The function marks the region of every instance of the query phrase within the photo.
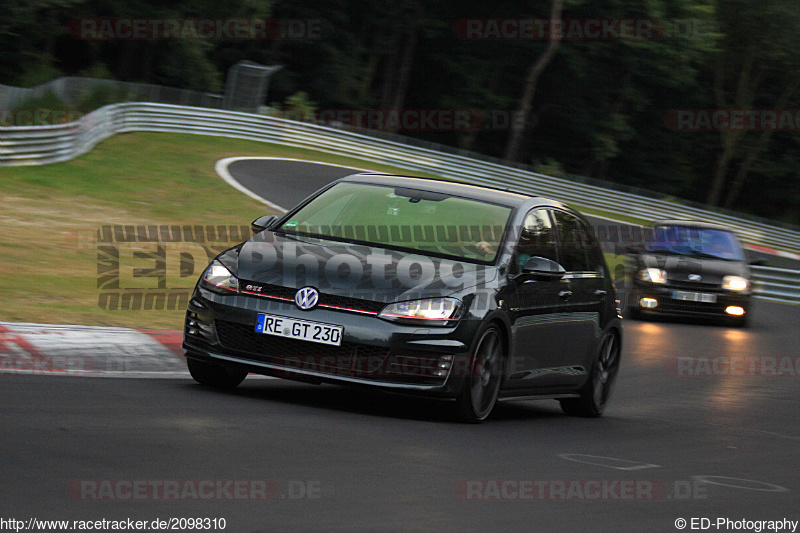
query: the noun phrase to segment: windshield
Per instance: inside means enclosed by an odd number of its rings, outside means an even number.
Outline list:
[[[654,230],[653,236],[646,246],[647,252],[664,252],[685,255],[708,257],[729,260],[744,260],[742,249],[735,235],[730,232],[714,229],[678,226],[657,226]]]
[[[275,231],[291,234],[408,250],[436,256],[486,263],[495,261],[512,208],[446,194],[418,189],[345,182],[333,186],[292,215]]]

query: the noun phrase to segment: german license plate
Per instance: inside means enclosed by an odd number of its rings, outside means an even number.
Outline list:
[[[257,320],[255,332],[331,345],[340,346],[344,327],[340,326],[273,315],[260,313]]]
[[[716,303],[717,299],[716,294],[704,293],[697,292],[677,291],[672,291],[672,298],[676,300],[710,303]]]

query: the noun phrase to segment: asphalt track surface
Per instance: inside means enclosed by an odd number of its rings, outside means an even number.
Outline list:
[[[449,403],[277,380],[248,378],[235,392],[219,392],[199,386],[190,379],[114,379],[0,374],[0,465],[0,518],[84,520],[115,519],[226,518],[226,531],[408,531],[677,531],[676,519],[800,520],[800,419],[797,415],[800,398],[800,307],[756,301],[750,328],[738,329],[686,321],[625,322],[622,366],[608,412],[601,420],[565,417],[555,401],[503,403],[486,424],[466,425],[453,422]],[[139,500],[117,482],[137,480],[153,486],[178,481],[185,488],[206,479],[219,484],[265,480],[274,491],[247,491],[231,500],[222,489],[221,500],[192,499],[191,490],[174,499]],[[257,189],[279,205],[292,203],[284,176],[266,175]]]

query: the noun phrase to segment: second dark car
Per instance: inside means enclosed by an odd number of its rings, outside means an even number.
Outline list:
[[[186,316],[184,343],[190,372],[199,383],[219,387],[235,387],[251,372],[316,383],[337,383],[454,399],[461,418],[475,423],[488,417],[498,400],[556,398],[567,413],[599,417],[606,405],[619,368],[622,331],[616,289],[590,226],[580,214],[560,203],[543,198],[436,180],[365,173],[342,178],[314,194],[279,219],[264,216],[254,222],[255,236],[216,257],[195,287]]]
[[[655,223],[643,249],[634,251],[631,262],[632,288],[628,296],[628,307],[633,318],[657,315],[693,316],[720,320],[740,326],[746,325],[750,315],[751,275],[746,255],[735,232],[722,225],[693,221],[667,220]]]

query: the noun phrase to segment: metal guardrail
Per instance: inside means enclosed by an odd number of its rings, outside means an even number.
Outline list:
[[[759,298],[774,301],[794,303],[800,303],[800,271],[796,270],[778,268],[761,266],[751,266],[751,271],[754,278],[754,292]]]
[[[66,161],[89,151],[99,142],[117,133],[143,131],[202,134],[266,142],[330,153],[432,174],[469,183],[503,187],[528,194],[537,194],[580,206],[628,215],[647,221],[670,218],[702,220],[724,224],[734,229],[745,242],[770,246],[796,253],[800,239],[800,232],[710,211],[545,175],[511,167],[323,126],[260,115],[212,109],[147,103],[124,103],[103,107],[72,123],[53,126],[31,126],[0,128],[0,165],[28,165]],[[784,289],[767,278],[758,291],[765,297],[784,299]],[[800,272],[789,271],[781,274],[800,280]],[[773,276],[759,267],[753,270],[760,275]],[[789,291],[786,301],[797,301],[795,293]]]

